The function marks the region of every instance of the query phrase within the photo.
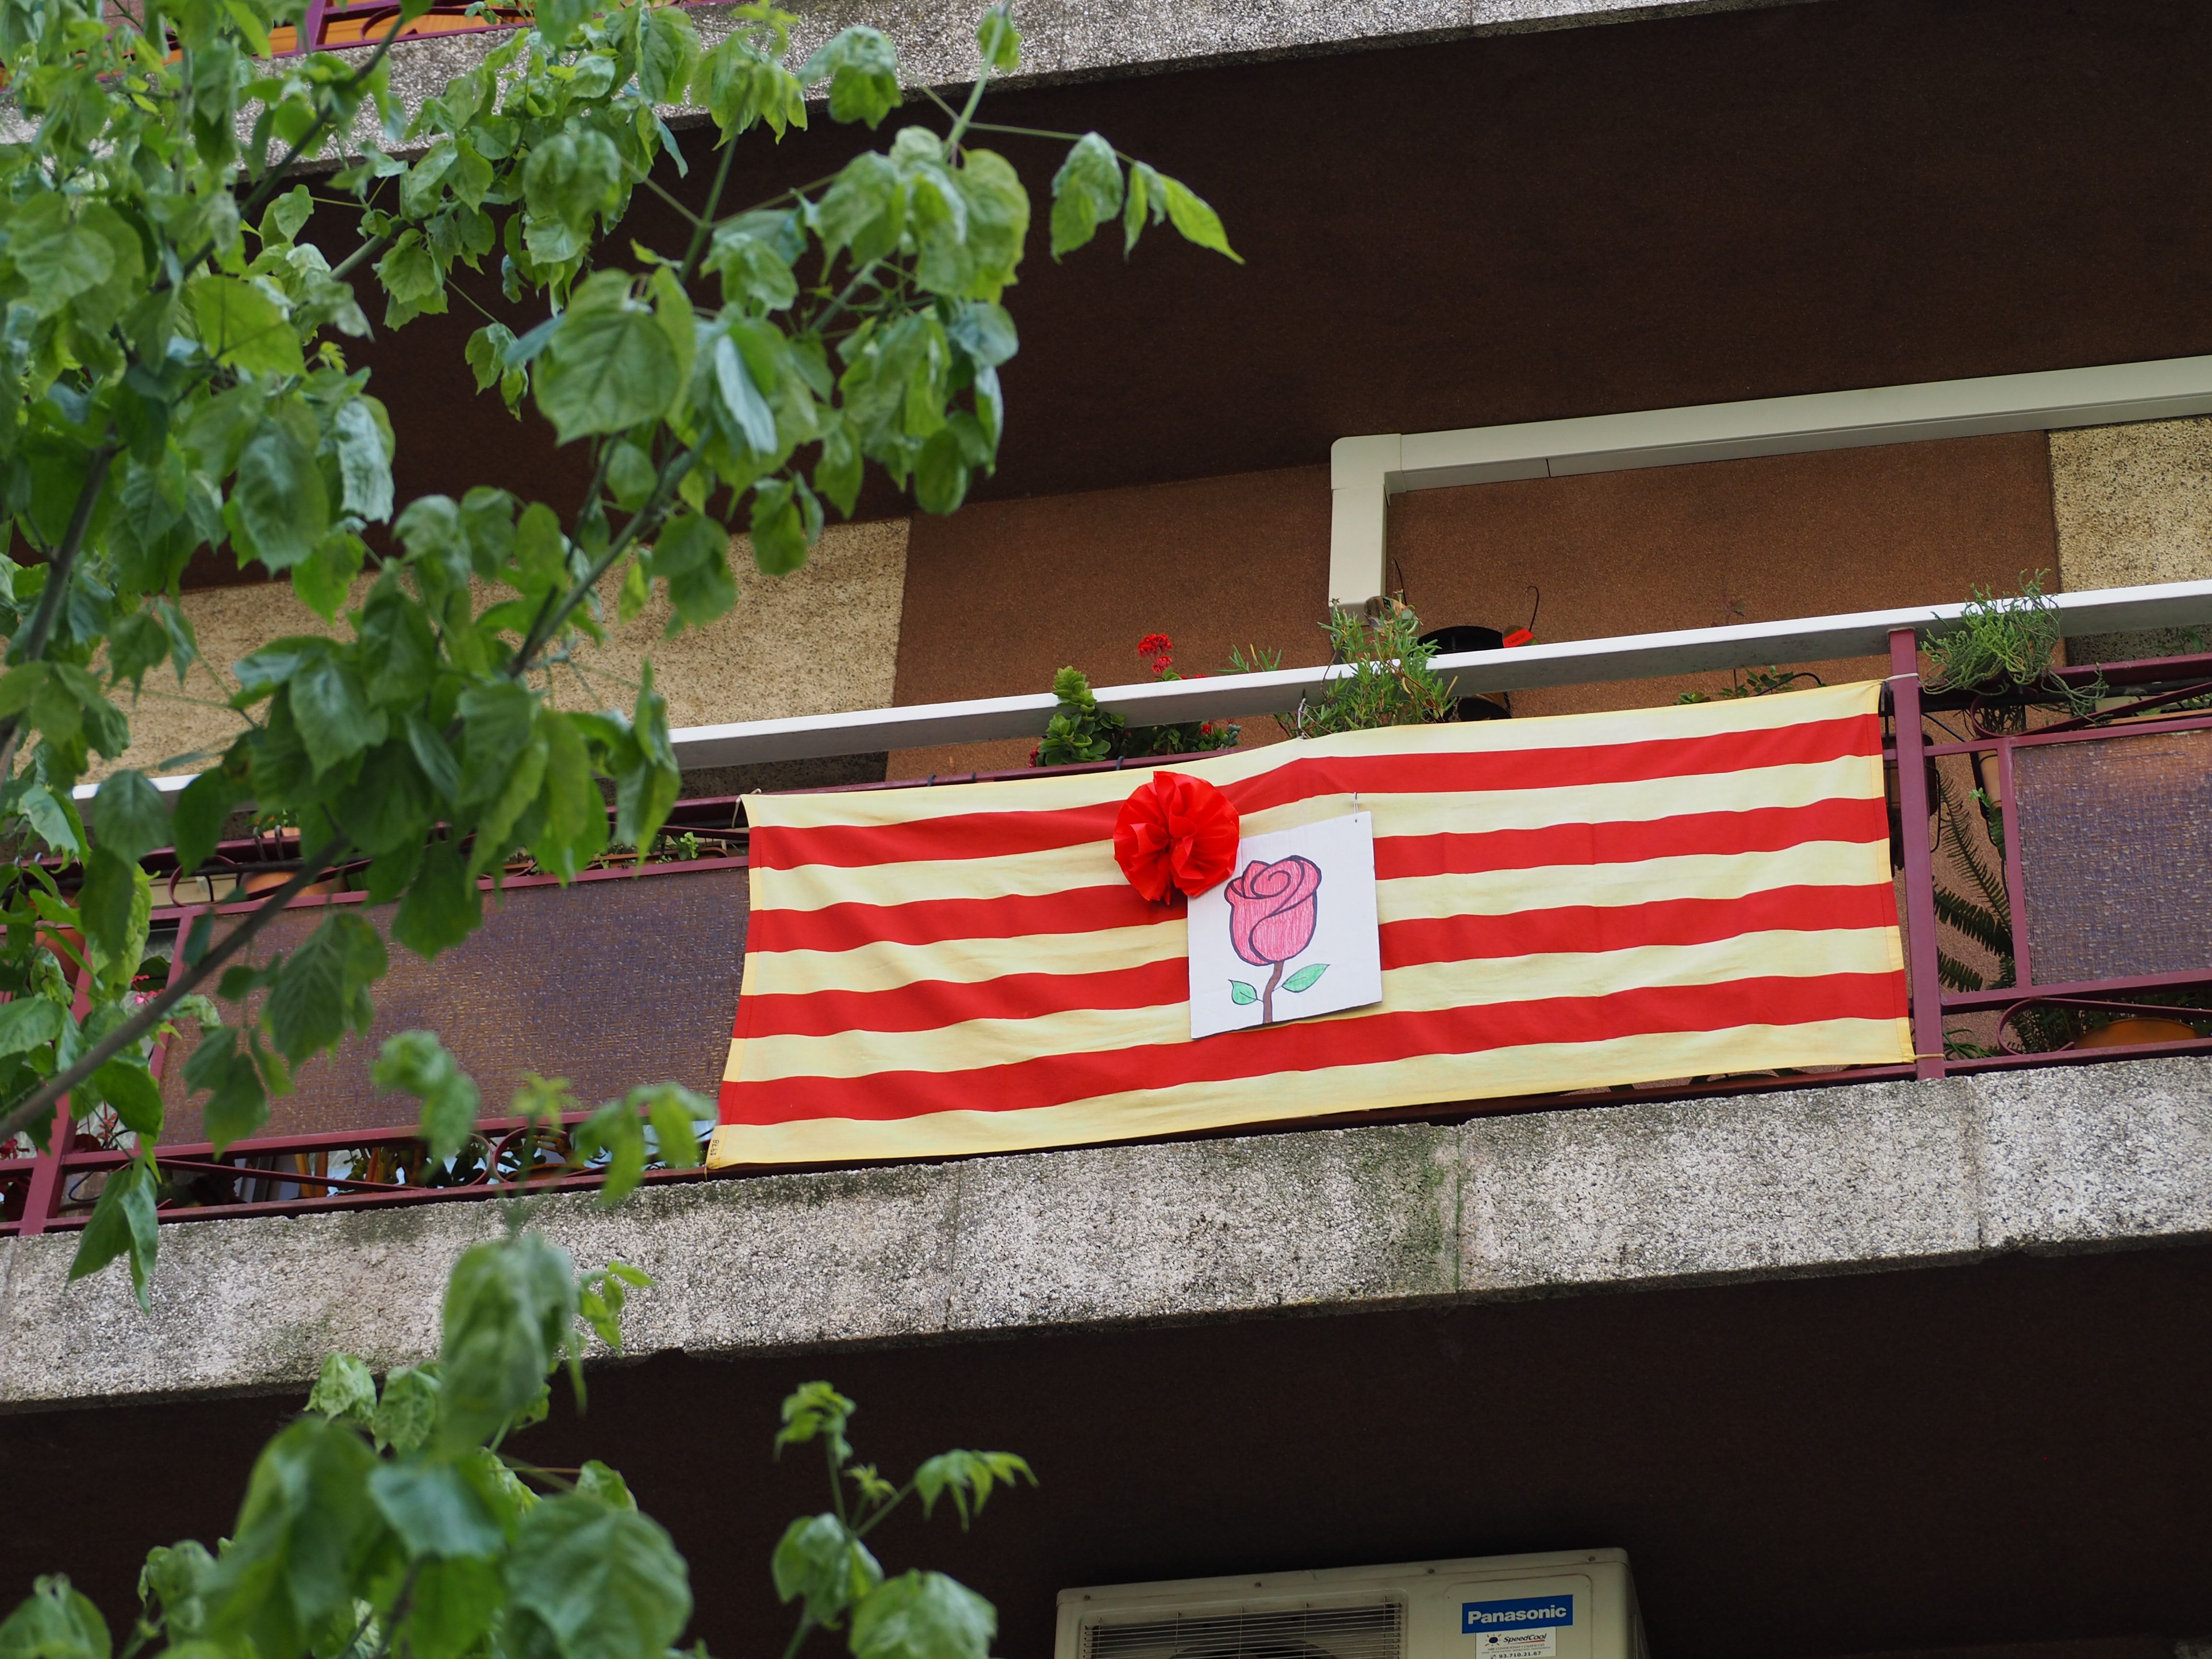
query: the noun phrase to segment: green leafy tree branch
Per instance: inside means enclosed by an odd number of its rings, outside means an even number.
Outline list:
[[[0,835],[15,851],[0,885],[0,1142],[111,1108],[138,1152],[103,1188],[74,1271],[127,1255],[142,1291],[154,1259],[162,1099],[147,1058],[164,1031],[202,1028],[185,1073],[218,1152],[262,1127],[295,1068],[369,1024],[390,939],[428,958],[465,940],[512,856],[567,880],[615,842],[650,846],[679,788],[664,701],[647,668],[628,708],[564,713],[548,701],[552,670],[663,593],[677,629],[708,623],[734,605],[733,532],[769,574],[802,564],[831,510],[849,514],[871,465],[930,512],[951,512],[995,462],[1006,416],[998,372],[1018,345],[1006,298],[1026,249],[1032,204],[1012,163],[975,142],[987,83],[1019,64],[1019,34],[1003,7],[977,29],[985,68],[959,109],[931,94],[937,125],[906,125],[832,174],[741,210],[723,201],[738,143],[807,124],[809,88],[823,88],[830,118],[877,127],[904,102],[895,48],[875,29],[848,28],[794,67],[787,15],[763,3],[738,8],[736,33],[708,48],[680,9],[559,0],[410,113],[392,97],[384,42],[357,64],[319,53],[269,60],[269,32],[301,18],[301,0],[149,0],[134,12],[81,0],[0,0],[0,57],[23,136],[0,149],[0,503],[21,545],[0,556]],[[356,281],[381,292],[384,328],[447,309],[461,270],[487,271],[544,319],[521,334],[491,322],[465,348],[477,384],[519,411],[526,398],[589,459],[584,507],[570,516],[493,488],[397,502],[392,425],[343,345],[370,332]],[[224,549],[290,586],[341,635],[277,639],[234,665],[242,732],[172,799],[136,769],[110,771],[82,816],[72,789],[131,742],[125,704],[166,667],[182,678],[199,650],[179,586],[195,554]],[[187,872],[208,859],[229,815],[248,805],[301,826],[299,869],[249,909],[196,918],[156,994],[136,993],[153,906],[143,857],[166,845]],[[1187,187],[1091,134],[1073,135],[1052,185],[1049,246],[1057,258],[1119,222],[1126,255],[1151,224],[1234,258],[1214,212]],[[684,146],[659,112],[688,100],[720,154],[702,205],[684,209],[681,248],[609,250],[634,193]],[[341,906],[290,951],[263,956],[255,942],[284,904],[337,868],[352,872],[389,927]],[[359,202],[359,243],[335,262],[305,234],[316,201],[294,169],[340,150],[371,132],[322,187]],[[606,1158],[629,1160],[631,1131],[610,1127]]]
[[[150,1550],[138,1581],[142,1607],[122,1651],[203,1659],[669,1659],[694,1610],[688,1567],[666,1531],[643,1512],[622,1475],[601,1461],[556,1469],[518,1454],[517,1440],[549,1415],[554,1379],[568,1372],[580,1415],[586,1404],[581,1361],[593,1339],[619,1355],[627,1299],[653,1281],[621,1261],[580,1273],[570,1255],[526,1224],[532,1200],[511,1200],[505,1237],[468,1248],[448,1274],[437,1358],[376,1376],[362,1360],[340,1352],[326,1358],[302,1414],[271,1437],[254,1462],[231,1534],[210,1548],[191,1539]],[[888,1575],[866,1540],[884,1518],[918,1495],[926,1514],[949,1498],[964,1528],[997,1486],[1035,1479],[1018,1455],[954,1450],[927,1460],[901,1486],[855,1460],[848,1432],[856,1406],[824,1382],[811,1382],[786,1400],[773,1449],[817,1443],[825,1454],[831,1509],[791,1522],[769,1564],[781,1599],[799,1603],[788,1659],[819,1632],[843,1632],[854,1659],[987,1659],[997,1620],[990,1602],[945,1575],[921,1570]],[[0,1627],[0,1651],[13,1659],[112,1659],[113,1637],[97,1607],[59,1575],[42,1577]]]

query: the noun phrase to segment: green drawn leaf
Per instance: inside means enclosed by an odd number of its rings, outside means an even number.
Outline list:
[[[1330,964],[1323,963],[1311,964],[1291,975],[1285,981],[1283,988],[1285,991],[1295,993],[1307,989],[1318,981]]]
[[[1230,983],[1230,990],[1232,1001],[1239,1006],[1248,1006],[1259,1000],[1258,992],[1250,985],[1242,981],[1231,980]]]

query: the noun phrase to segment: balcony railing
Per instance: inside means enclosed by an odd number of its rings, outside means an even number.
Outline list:
[[[1651,1081],[1639,1087],[1449,1104],[1389,1115],[1434,1119],[2203,1051],[2211,1048],[2212,937],[2212,654],[2106,664],[2098,712],[2083,720],[2047,697],[1979,698],[1924,691],[1917,671],[1918,641],[1948,619],[1922,611],[1565,645],[1440,661],[1484,690],[1855,655],[1885,645],[1890,656],[1890,793],[1917,1058],[1911,1065]],[[519,1117],[488,1116],[458,1158],[434,1164],[416,1138],[407,1100],[374,1091],[368,1063],[386,1036],[414,1026],[436,1030],[495,1102],[527,1071],[568,1079],[583,1109],[641,1082],[677,1081],[711,1097],[719,1082],[742,974],[749,896],[742,797],[683,803],[670,823],[685,858],[591,871],[568,887],[518,866],[477,935],[428,963],[399,950],[377,993],[376,1028],[302,1068],[262,1133],[215,1156],[182,1079],[185,1039],[155,1055],[166,1105],[164,1219],[436,1201],[505,1189],[592,1185],[599,1176],[569,1161],[564,1130],[533,1132]],[[679,733],[686,764],[870,750],[896,729],[921,742],[1035,732],[1050,701],[1025,698]],[[83,1224],[106,1174],[131,1157],[129,1136],[97,1121],[60,1124],[48,1154],[0,1158],[0,1232],[33,1233]],[[210,867],[157,872],[156,927],[175,933],[204,910],[243,911],[246,894],[278,883],[296,848],[282,836],[227,846]],[[1285,685],[1311,684],[1330,671],[1306,670],[1109,691],[1135,721],[1208,718],[1284,707]],[[2212,622],[2212,583],[2064,599],[2069,629]],[[1985,904],[2009,950],[1980,954],[1943,921],[1978,857],[2000,872],[2002,904]],[[261,948],[288,949],[317,924],[325,906],[362,902],[343,877],[291,903]],[[660,1166],[651,1181],[707,1178]],[[2100,671],[2075,668],[2065,678],[2086,687]]]

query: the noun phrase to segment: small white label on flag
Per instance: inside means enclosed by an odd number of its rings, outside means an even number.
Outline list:
[[[1382,997],[1371,815],[1362,812],[1293,829],[1243,838],[1231,878],[1190,901],[1188,910],[1191,1028],[1193,1038],[1294,1020],[1376,1003]]]

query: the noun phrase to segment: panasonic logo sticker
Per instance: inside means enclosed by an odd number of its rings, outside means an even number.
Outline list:
[[[1516,1631],[1571,1626],[1574,1621],[1574,1598],[1571,1593],[1550,1596],[1467,1602],[1462,1606],[1462,1633],[1471,1634],[1504,1630]]]

